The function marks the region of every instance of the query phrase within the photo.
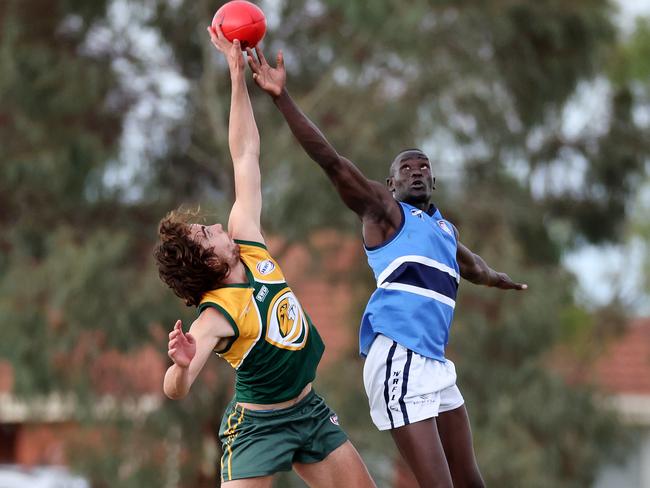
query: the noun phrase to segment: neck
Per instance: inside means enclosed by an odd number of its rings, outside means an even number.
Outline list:
[[[230,268],[230,272],[226,278],[223,282],[225,284],[239,284],[248,282],[248,278],[246,274],[245,268],[242,261],[238,260],[236,265]]]
[[[421,210],[426,212],[429,209],[430,203],[427,199],[427,201],[411,201],[407,199],[404,199],[403,202],[408,204]]]

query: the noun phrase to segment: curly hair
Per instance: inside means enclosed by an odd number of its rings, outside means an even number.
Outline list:
[[[153,252],[161,280],[171,288],[177,296],[184,300],[187,306],[198,306],[204,294],[221,286],[223,281],[231,271],[227,262],[219,258],[213,249],[207,249],[190,237],[190,222],[198,216],[199,210],[186,210],[178,209],[169,213],[160,221],[158,229],[159,241]]]

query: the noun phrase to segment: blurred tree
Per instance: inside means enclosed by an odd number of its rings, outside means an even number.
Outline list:
[[[123,169],[118,162],[128,116],[142,93],[123,80],[119,67],[139,65],[138,45],[132,45],[115,26],[115,16],[128,11],[128,5],[120,2],[72,0],[11,0],[0,2],[0,322],[4,337],[0,344],[0,359],[11,362],[15,376],[15,393],[28,398],[53,392],[74,395],[78,402],[77,418],[96,432],[99,425],[113,434],[114,445],[90,435],[72,459],[89,468],[87,475],[99,486],[162,486],[166,474],[159,469],[159,451],[146,449],[168,436],[169,425],[184,424],[186,432],[202,431],[225,401],[223,392],[160,412],[147,422],[136,422],[127,411],[108,416],[94,409],[104,391],[97,391],[98,360],[107,353],[126,352],[152,342],[164,354],[166,332],[160,333],[176,316],[190,317],[160,284],[150,255],[157,221],[168,208],[155,198],[130,200],[127,189],[110,184],[111,176]],[[117,381],[119,403],[138,399],[141,391],[129,389],[128,377]],[[194,447],[204,439],[201,434],[183,443]],[[141,162],[131,160],[128,164],[138,167]],[[130,361],[125,353],[121,362]]]
[[[636,105],[629,82],[608,86],[599,104],[604,116],[577,126],[568,119],[572,112],[590,112],[594,90],[607,74],[603,68],[616,43],[611,4],[602,0],[591,0],[570,4],[552,0],[541,2],[410,2],[408,7],[387,1],[359,2],[286,0],[262,5],[270,15],[265,45],[268,59],[281,47],[287,60],[289,89],[342,153],[351,158],[370,176],[381,181],[395,152],[419,144],[430,153],[438,176],[437,204],[458,224],[464,241],[499,267],[531,283],[531,293],[505,296],[464,286],[451,352],[460,359],[460,383],[467,391],[485,476],[492,484],[538,486],[585,486],[618,435],[611,417],[599,411],[589,391],[571,389],[549,374],[546,355],[573,324],[566,318],[575,307],[572,296],[574,282],[560,267],[561,254],[584,242],[616,242],[622,240],[629,197],[635,194],[649,149],[633,113]],[[182,74],[192,82],[190,105],[196,107],[178,130],[184,134],[172,150],[176,170],[204,166],[205,155],[212,154],[210,184],[222,182],[225,195],[228,182],[222,175],[228,165],[223,143],[227,96],[222,76],[214,76],[219,60],[206,44],[202,28],[214,7],[207,1],[180,6],[161,1],[158,12],[164,38],[176,56]],[[358,229],[353,214],[345,211],[329,184],[292,139],[270,101],[254,91],[256,112],[262,136],[267,228],[296,240],[318,226]],[[538,403],[549,395],[555,399],[552,409]],[[202,169],[193,172],[197,182],[205,181]],[[347,409],[342,416],[357,414]]]
[[[612,419],[598,409],[590,391],[570,389],[550,373],[545,354],[575,326],[575,316],[596,322],[573,302],[573,280],[559,265],[563,253],[585,242],[619,241],[650,150],[635,110],[647,100],[637,87],[640,78],[617,60],[648,44],[617,44],[610,2],[603,0],[517,2],[416,0],[404,5],[389,1],[287,0],[261,2],[270,22],[264,49],[270,59],[280,47],[286,52],[290,91],[339,149],[371,177],[382,181],[394,153],[418,144],[430,154],[438,180],[436,203],[459,226],[463,241],[494,265],[531,284],[527,294],[504,294],[463,285],[451,352],[458,360],[460,380],[473,419],[479,456],[487,481],[500,486],[585,486],[618,437]],[[0,3],[0,250],[0,315],[5,339],[0,345],[0,355],[15,364],[18,392],[75,391],[93,401],[92,379],[85,368],[107,350],[128,351],[151,341],[164,351],[164,329],[178,316],[192,317],[158,281],[150,256],[157,219],[179,203],[202,203],[223,222],[232,194],[227,141],[229,82],[222,62],[209,43],[205,29],[218,5],[207,0],[11,1]],[[159,486],[174,476],[154,467],[180,444],[181,486],[211,485],[210,446],[228,391],[210,378],[184,402],[171,402],[144,423],[115,419],[111,451],[76,457],[99,486]],[[344,209],[327,180],[303,154],[270,101],[251,85],[262,141],[266,229],[296,242],[323,225],[357,233],[356,217]],[[369,432],[359,374],[345,382],[323,380],[343,418],[355,419],[350,428],[377,478],[387,482],[386,461],[394,452]],[[168,92],[171,83],[152,59],[156,52],[186,90]],[[348,277],[369,293],[373,284],[363,262]],[[140,142],[143,152],[121,152],[128,137]],[[175,97],[179,114],[168,117],[160,107]],[[129,117],[139,110],[151,113],[137,124]],[[168,438],[164,452],[144,448]],[[359,363],[353,351],[345,363],[358,370]],[[124,184],[110,183],[126,173]],[[219,365],[215,377],[228,377]],[[576,124],[574,114],[589,114]],[[79,452],[91,453],[82,441]]]
[[[635,28],[629,37],[619,44],[612,54],[610,64],[610,77],[616,86],[628,86],[633,100],[633,115],[645,127],[646,133],[650,126],[650,17],[637,18]],[[650,224],[647,217],[650,209],[650,161],[645,150],[646,175],[641,180],[643,186],[635,201],[631,202],[632,218],[628,228],[626,244],[630,246],[640,244],[645,255],[643,270],[643,276],[645,288],[638,294],[642,297],[641,304],[645,311],[649,308],[648,296],[650,292]],[[649,144],[646,138],[645,142],[646,148]]]

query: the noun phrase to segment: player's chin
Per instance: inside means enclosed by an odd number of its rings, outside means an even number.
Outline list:
[[[431,189],[424,187],[422,188],[413,188],[409,189],[408,196],[410,200],[415,201],[428,201],[431,196]]]

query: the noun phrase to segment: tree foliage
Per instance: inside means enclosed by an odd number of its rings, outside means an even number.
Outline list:
[[[450,348],[474,424],[478,455],[487,481],[498,486],[585,486],[617,440],[612,419],[598,408],[591,390],[571,389],[549,371],[546,355],[564,336],[574,304],[572,278],[560,266],[562,254],[584,243],[620,241],[650,151],[637,110],[647,104],[647,24],[640,24],[632,41],[619,42],[612,20],[613,8],[606,0],[516,2],[416,0],[404,5],[389,1],[285,0],[262,3],[270,23],[264,47],[269,60],[279,48],[286,53],[290,92],[336,146],[371,178],[384,180],[391,157],[405,147],[420,146],[430,155],[438,181],[435,202],[460,229],[462,240],[494,266],[531,285],[527,294],[506,294],[463,285]],[[229,83],[224,64],[209,43],[205,29],[218,5],[205,1],[10,0],[0,5],[0,250],[0,317],[5,335],[0,354],[14,365],[17,391],[24,394],[71,390],[93,401],[93,383],[85,367],[107,350],[126,352],[152,342],[164,352],[164,331],[177,316],[192,317],[158,281],[150,255],[158,218],[180,203],[201,203],[223,222],[233,193],[227,142]],[[211,483],[203,467],[205,437],[212,438],[229,389],[211,377],[184,402],[169,402],[148,421],[136,425],[116,418],[112,450],[80,460],[99,487],[161,485],[169,476],[154,467],[181,442],[183,487]],[[327,180],[299,148],[269,99],[250,84],[261,137],[266,229],[296,243],[321,226],[358,233],[357,218],[344,208]],[[358,410],[363,397],[359,374],[353,382],[324,381],[325,389],[351,422],[350,429],[378,479],[390,454]],[[171,118],[158,106],[168,97],[159,67],[141,51],[155,51],[187,89],[174,92],[181,112]],[[369,292],[373,285],[363,262],[347,277]],[[571,114],[589,112],[597,90],[601,112],[582,123],[571,122]],[[119,186],[109,183],[122,170],[142,177]],[[158,438],[171,439],[162,453],[143,451]],[[123,151],[126,137],[141,141],[142,153]],[[138,124],[130,124],[139,109],[152,113]],[[352,352],[349,367],[360,368]],[[229,378],[222,366],[215,376]]]

